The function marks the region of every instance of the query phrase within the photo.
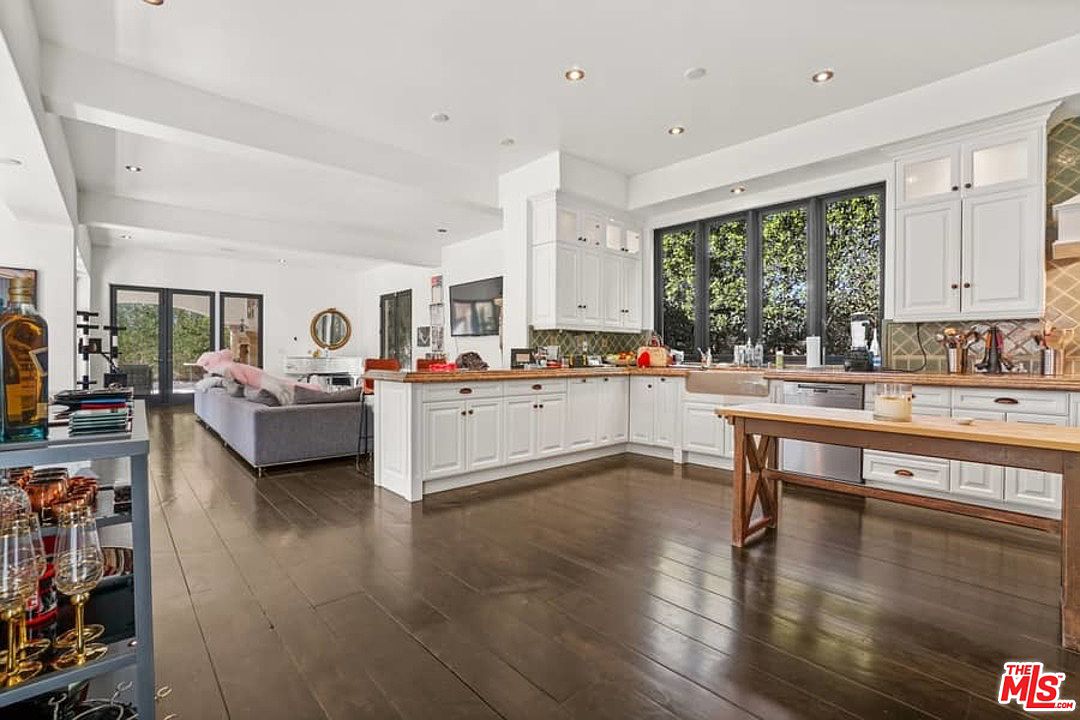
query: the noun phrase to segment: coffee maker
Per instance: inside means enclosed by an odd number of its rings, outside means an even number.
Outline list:
[[[865,313],[856,313],[851,315],[850,325],[851,347],[844,359],[844,371],[861,372],[867,372],[872,371],[874,367],[870,347],[873,341],[876,323],[874,318],[870,315]]]

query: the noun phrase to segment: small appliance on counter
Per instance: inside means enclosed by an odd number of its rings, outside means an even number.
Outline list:
[[[850,330],[851,350],[845,355],[844,366],[845,371],[858,372],[869,372],[874,370],[873,357],[870,348],[875,336],[875,321],[871,316],[865,313],[856,313],[851,315]]]
[[[526,366],[535,365],[536,359],[532,350],[528,348],[512,348],[510,352],[510,365],[511,369],[524,369]]]

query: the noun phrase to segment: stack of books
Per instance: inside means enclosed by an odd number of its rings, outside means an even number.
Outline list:
[[[105,389],[81,391],[69,391],[58,394],[53,400],[54,404],[64,405],[67,409],[56,416],[58,420],[67,418],[70,436],[78,436],[125,432],[129,431],[133,397],[132,388],[123,389]]]

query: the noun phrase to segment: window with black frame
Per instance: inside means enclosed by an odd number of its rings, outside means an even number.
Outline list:
[[[861,312],[880,318],[882,314],[883,235],[884,185],[804,199],[781,206],[767,207],[655,231],[656,298],[655,319],[656,327],[670,346],[696,358],[698,348],[711,348],[714,358],[731,359],[735,345],[760,339],[768,355],[781,348],[786,355],[804,355],[806,335],[821,335],[827,361],[838,362],[850,348],[849,315]]]

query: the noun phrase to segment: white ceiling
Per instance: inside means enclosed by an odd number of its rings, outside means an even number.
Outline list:
[[[34,0],[40,34],[50,42],[230,99],[301,119],[337,134],[398,148],[442,166],[466,167],[491,177],[558,148],[629,174],[639,173],[878,99],[1080,32],[1080,4],[1075,0],[861,0],[736,2],[732,0],[638,0],[514,2],[503,0],[372,2],[333,0],[305,3],[257,0],[167,0],[161,8],[136,0]],[[443,243],[498,227],[489,209],[385,180],[387,174],[346,172],[328,167],[284,165],[140,135],[133,126],[115,130],[70,120],[65,123],[80,190],[300,225],[316,223],[386,235],[389,242]],[[809,82],[810,74],[825,66],[836,70],[835,81],[819,86]],[[561,73],[576,64],[588,70],[584,82],[567,84]],[[682,72],[696,65],[709,69],[703,80],[687,81]],[[437,125],[428,118],[437,110],[450,113],[451,122]],[[687,134],[672,138],[664,130],[675,123],[687,126]],[[298,243],[328,250],[314,233]],[[451,227],[452,238],[432,236],[435,226]],[[121,169],[133,161],[146,169],[136,176]],[[498,144],[506,136],[517,140],[509,149]]]

